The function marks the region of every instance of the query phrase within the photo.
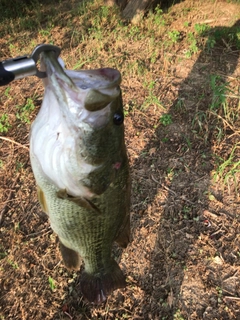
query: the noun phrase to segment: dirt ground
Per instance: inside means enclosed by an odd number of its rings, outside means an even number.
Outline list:
[[[0,226],[0,319],[146,319],[208,320],[221,319],[240,319],[240,196],[239,191],[240,171],[237,167],[233,176],[225,183],[220,179],[216,180],[214,174],[219,166],[218,159],[228,159],[235,144],[234,162],[240,161],[240,118],[238,114],[234,129],[223,122],[224,136],[219,143],[217,132],[218,122],[209,112],[209,106],[214,98],[208,84],[210,74],[220,75],[223,86],[226,82],[233,88],[240,88],[240,67],[239,50],[221,38],[210,52],[204,44],[200,51],[188,59],[181,59],[184,48],[179,44],[169,52],[165,52],[169,57],[167,64],[163,66],[162,52],[154,63],[146,62],[149,69],[155,76],[155,94],[167,109],[173,121],[165,126],[158,122],[164,110],[153,104],[146,109],[141,108],[146,98],[146,90],[141,79],[123,73],[122,89],[125,108],[128,112],[125,119],[126,139],[131,168],[132,186],[131,225],[132,240],[127,249],[122,251],[116,247],[114,252],[127,279],[127,287],[112,294],[105,304],[97,307],[89,304],[82,297],[79,286],[80,272],[70,272],[63,266],[55,235],[52,231],[47,218],[40,208],[37,198],[35,185],[29,159],[29,138],[30,124],[16,121],[14,126],[0,139]],[[170,28],[179,30],[184,38],[184,21],[190,21],[192,25],[205,22],[209,24],[213,31],[230,29],[234,24],[240,26],[239,5],[225,1],[210,2],[185,12],[194,2],[186,0],[171,7],[172,22]],[[11,83],[10,93],[6,94],[6,88],[1,88],[0,112],[7,111],[10,116],[15,113],[15,107],[37,92],[39,98],[35,100],[35,111],[29,116],[32,122],[41,104],[43,88],[40,80],[32,77]],[[58,30],[53,36],[56,44],[64,44],[63,57],[68,54],[64,33]],[[9,57],[5,38],[1,42],[1,59]],[[228,104],[237,104],[239,113],[239,100],[229,98]],[[144,59],[140,54],[142,44],[134,49],[140,53],[135,59]],[[124,43],[124,51],[130,51],[131,43]],[[72,58],[78,45],[70,49]]]

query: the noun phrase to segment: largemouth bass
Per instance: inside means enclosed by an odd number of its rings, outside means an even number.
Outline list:
[[[76,71],[65,70],[51,52],[43,52],[41,58],[42,64],[45,68],[48,76],[44,81],[45,91],[41,109],[32,125],[30,139],[30,153],[31,163],[38,190],[38,197],[43,210],[48,214],[52,229],[58,235],[63,262],[68,268],[79,269],[80,265],[80,255],[84,262],[84,269],[80,283],[83,296],[93,303],[100,303],[106,300],[107,296],[114,290],[125,286],[125,278],[119,266],[112,256],[112,245],[115,240],[121,247],[126,247],[129,241],[130,233],[130,220],[129,216],[130,198],[130,188],[129,167],[124,138],[123,107],[120,86],[121,76],[117,70],[108,68]]]

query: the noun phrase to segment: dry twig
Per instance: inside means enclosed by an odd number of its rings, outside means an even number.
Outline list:
[[[0,139],[6,141],[10,142],[21,147],[26,149],[29,150],[29,147],[26,146],[21,144],[22,143],[19,143],[9,138],[0,136]]]

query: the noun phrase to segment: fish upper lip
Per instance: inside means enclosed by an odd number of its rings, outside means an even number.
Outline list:
[[[42,59],[46,69],[46,74],[51,77],[52,74],[54,74],[58,82],[64,82],[69,87],[75,91],[80,90],[87,90],[93,89],[99,91],[107,91],[119,87],[121,80],[121,76],[120,72],[116,69],[110,68],[103,68],[92,70],[79,70],[79,75],[77,71],[69,71],[69,72],[73,74],[68,74],[68,71],[61,65],[58,60],[58,56],[56,52],[45,51],[41,53]],[[112,95],[109,91],[109,94],[105,93],[110,96]],[[83,76],[85,72],[85,77]],[[82,77],[80,76],[82,73]]]

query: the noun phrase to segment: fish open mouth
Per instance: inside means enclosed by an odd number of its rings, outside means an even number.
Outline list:
[[[104,68],[92,70],[82,70],[74,71],[64,69],[64,64],[61,58],[57,58],[52,52],[43,52],[41,55],[41,69],[47,72],[47,78],[43,80],[45,87],[50,86],[51,89],[59,103],[62,113],[74,123],[78,128],[78,124],[86,123],[95,128],[103,127],[109,121],[110,109],[110,103],[120,96],[120,89],[121,75],[118,70],[110,68]]]
[[[120,92],[121,75],[118,70],[111,68],[103,68],[92,70],[83,70],[73,71],[64,69],[64,64],[62,60],[57,58],[52,52],[45,52],[41,54],[41,68],[47,72],[48,78],[44,82],[55,82],[64,90],[69,92],[71,96],[74,100],[82,100],[86,109],[90,111],[97,111],[102,109],[109,103],[119,96]]]

